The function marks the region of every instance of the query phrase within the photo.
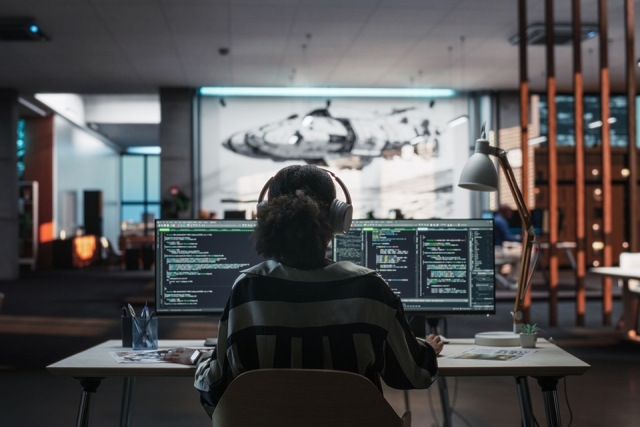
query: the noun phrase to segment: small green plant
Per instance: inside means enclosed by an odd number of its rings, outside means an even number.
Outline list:
[[[521,328],[520,333],[522,334],[533,335],[537,333],[538,329],[537,324],[529,325],[531,324],[523,324]]]

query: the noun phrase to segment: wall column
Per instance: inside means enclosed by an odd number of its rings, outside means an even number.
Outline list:
[[[633,0],[625,0],[625,8],[626,70],[628,121],[628,147],[629,157],[628,166],[630,173],[628,178],[629,182],[628,192],[629,196],[628,214],[629,222],[629,250],[632,252],[640,252],[640,238],[639,221],[636,215],[636,209],[638,205],[638,154],[636,138],[636,106],[635,102],[636,94],[636,79],[635,75],[636,65],[634,42],[635,33],[634,28],[634,4]]]
[[[160,128],[161,164],[161,195],[162,199],[170,198],[169,188],[175,184],[191,200],[189,210],[185,215],[192,218],[195,216],[195,210],[198,203],[195,199],[196,191],[196,185],[193,172],[195,163],[199,161],[194,152],[194,104],[195,90],[191,88],[160,88],[161,118]]]
[[[554,27],[553,0],[546,0],[545,4],[546,20],[546,45],[547,67],[547,93],[548,115],[548,169],[549,243],[549,326],[557,326],[557,306],[558,302],[557,293],[559,268],[557,252],[558,232],[558,210],[557,157],[556,139],[557,133],[556,92],[554,45]]]
[[[16,280],[19,276],[19,247],[18,188],[17,151],[16,145],[18,113],[18,92],[13,89],[0,89],[0,186],[2,190],[0,194],[0,242],[0,280]]]
[[[586,270],[586,221],[585,192],[584,117],[584,90],[581,63],[582,59],[581,42],[581,25],[580,0],[572,0],[573,24],[573,67],[575,134],[575,189],[576,211],[576,269],[575,273],[576,283],[576,322],[578,326],[585,326],[586,298],[585,282]]]

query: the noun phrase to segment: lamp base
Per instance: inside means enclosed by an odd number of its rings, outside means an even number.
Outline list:
[[[499,347],[506,347],[521,346],[519,334],[512,332],[508,332],[498,331],[496,332],[483,332],[475,334],[475,344],[477,345]]]

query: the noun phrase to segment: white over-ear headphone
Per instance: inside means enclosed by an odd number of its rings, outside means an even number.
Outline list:
[[[351,226],[353,209],[350,195],[348,189],[341,179],[336,176],[333,172],[325,169],[319,168],[325,172],[337,182],[342,189],[346,198],[346,203],[337,199],[334,199],[331,204],[329,209],[330,221],[334,234],[346,234],[349,230]],[[273,179],[272,176],[266,183],[260,192],[257,207],[258,210],[268,202],[264,198]]]

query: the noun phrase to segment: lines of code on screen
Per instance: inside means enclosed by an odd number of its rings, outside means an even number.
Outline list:
[[[335,261],[350,261],[378,271],[392,290],[401,298],[406,311],[447,312],[493,312],[495,308],[493,253],[493,225],[491,220],[359,220],[353,222],[352,228],[348,234],[335,237],[333,244],[333,252]]]
[[[159,312],[222,312],[230,293],[231,287],[242,270],[264,261],[254,251],[250,237],[252,229],[181,228],[177,227],[158,232],[156,245],[158,253],[157,275],[156,296],[160,303],[156,305]]]

